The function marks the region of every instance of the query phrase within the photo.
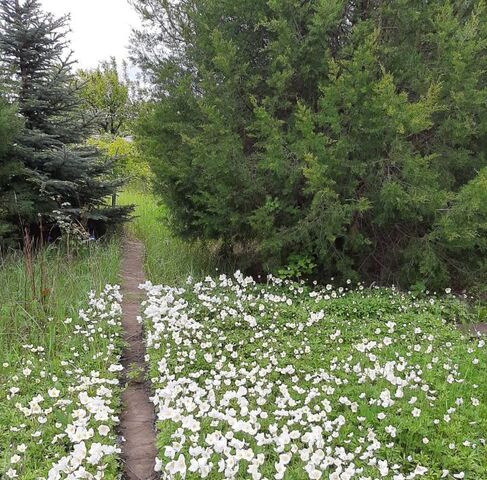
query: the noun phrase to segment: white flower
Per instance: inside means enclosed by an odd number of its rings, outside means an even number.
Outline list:
[[[108,371],[112,373],[116,372],[121,371],[123,370],[123,366],[119,364],[112,364],[108,369]]]
[[[428,468],[418,465],[417,464],[415,471],[414,469],[413,475],[418,476],[418,475],[421,476],[428,472]]]
[[[163,462],[158,458],[155,459],[155,464],[154,471],[157,472],[162,472]]]
[[[184,480],[186,476],[186,464],[184,455],[181,454],[176,462],[174,460],[170,462],[166,465],[166,469],[170,475],[175,476],[178,472]]]
[[[107,436],[109,434],[110,430],[111,429],[107,426],[105,425],[101,425],[98,427],[98,431],[101,436]]]
[[[53,388],[48,390],[48,396],[52,398],[58,398],[60,395],[60,391],[55,388]]]

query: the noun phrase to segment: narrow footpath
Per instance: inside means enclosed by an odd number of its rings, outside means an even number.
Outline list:
[[[123,314],[122,322],[125,331],[124,338],[127,345],[123,353],[122,362],[127,385],[122,397],[121,434],[125,440],[122,444],[122,458],[124,466],[124,480],[152,480],[158,478],[154,471],[156,452],[156,437],[154,429],[155,414],[153,405],[149,398],[149,387],[145,379],[147,365],[144,358],[146,353],[143,334],[143,325],[138,323],[136,316],[140,315],[141,293],[138,288],[139,284],[144,282],[143,261],[143,245],[130,237],[124,240],[122,272]]]

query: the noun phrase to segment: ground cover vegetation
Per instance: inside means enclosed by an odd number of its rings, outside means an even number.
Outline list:
[[[157,417],[159,455],[156,468],[164,478],[335,479],[479,479],[487,475],[485,430],[487,426],[486,393],[487,362],[485,340],[462,334],[454,325],[462,318],[465,306],[451,296],[419,298],[393,289],[367,289],[360,286],[314,288],[269,277],[267,284],[257,283],[238,272],[232,276],[209,277],[199,283],[189,279],[183,288],[149,284],[143,286],[147,295],[143,317],[146,323],[150,371]]]
[[[485,108],[487,17],[485,1],[366,1],[344,0],[310,1],[132,0],[147,25],[134,35],[133,55],[152,82],[153,99],[141,115],[137,135],[155,173],[155,189],[171,211],[177,233],[185,237],[224,241],[223,253],[240,252],[241,268],[274,271],[288,264],[292,272],[301,269],[324,281],[331,276],[421,287],[466,286],[485,276],[487,199],[485,150],[487,117]]]
[[[0,478],[38,479],[83,478],[116,478],[119,467],[117,459],[118,447],[115,428],[120,406],[118,375],[118,363],[121,350],[120,301],[118,288],[105,286],[108,282],[114,285],[119,282],[120,248],[116,242],[104,245],[92,244],[69,259],[58,249],[45,249],[29,260],[21,256],[11,256],[2,263],[0,275]]]

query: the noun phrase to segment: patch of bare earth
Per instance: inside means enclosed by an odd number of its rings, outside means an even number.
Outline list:
[[[467,334],[478,336],[479,334],[486,335],[487,335],[487,323],[476,323],[478,324],[460,325],[459,327],[461,331]]]
[[[156,436],[154,427],[155,417],[154,407],[150,399],[150,389],[145,379],[147,368],[145,357],[146,352],[143,333],[143,325],[137,321],[137,316],[140,315],[141,293],[138,287],[140,283],[144,283],[143,260],[143,248],[142,244],[132,239],[124,240],[122,272],[123,316],[124,338],[126,342],[126,347],[123,353],[122,363],[124,368],[124,376],[127,384],[122,396],[121,434],[124,439],[121,446],[125,480],[152,480],[158,478],[154,471],[156,453]]]

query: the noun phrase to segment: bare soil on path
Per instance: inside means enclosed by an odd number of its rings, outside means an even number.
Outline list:
[[[474,324],[464,325],[459,325],[460,330],[464,333],[469,334],[473,336],[478,336],[479,334],[486,335],[487,335],[487,323],[478,323]]]
[[[145,360],[145,351],[143,325],[138,322],[137,318],[140,314],[140,308],[142,295],[138,285],[144,282],[143,261],[143,245],[132,238],[126,238],[123,247],[122,280],[122,292],[124,297],[122,306],[123,312],[122,323],[125,331],[124,336],[126,347],[123,353],[122,362],[127,385],[122,395],[121,435],[124,439],[121,446],[125,480],[152,480],[158,478],[154,470],[156,454],[155,414],[154,406],[150,400],[150,388],[145,379],[147,368]]]
[[[472,325],[471,326],[471,331],[476,334],[479,333],[483,334],[487,334],[487,323],[480,323]]]

